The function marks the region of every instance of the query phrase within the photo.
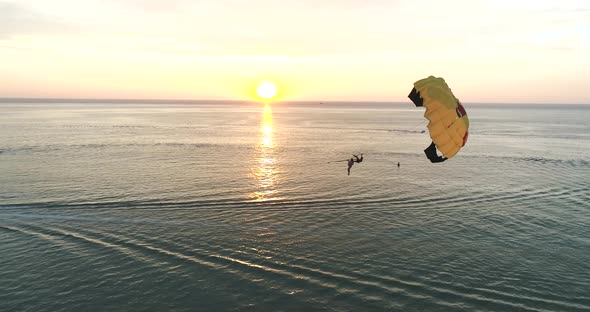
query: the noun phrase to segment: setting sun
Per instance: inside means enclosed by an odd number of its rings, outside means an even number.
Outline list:
[[[257,95],[266,100],[267,100],[271,99],[277,95],[278,91],[278,89],[276,85],[272,82],[268,81],[264,81],[259,84],[257,88]]]

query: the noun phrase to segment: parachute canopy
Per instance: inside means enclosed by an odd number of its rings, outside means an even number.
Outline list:
[[[452,157],[465,145],[468,135],[469,121],[465,109],[453,94],[443,78],[439,78],[432,76],[419,80],[414,83],[414,87],[408,96],[417,107],[424,106],[426,109],[424,116],[429,120],[428,127],[432,143],[425,151],[426,156],[433,162],[441,162]],[[436,149],[440,151],[444,157],[438,156]]]

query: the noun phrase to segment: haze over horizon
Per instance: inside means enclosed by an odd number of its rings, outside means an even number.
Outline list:
[[[48,2],[32,0],[0,1],[0,98],[212,99],[252,100],[252,93],[259,80],[269,79],[276,82],[282,92],[280,100],[359,101],[405,102],[413,81],[432,75],[444,77],[463,102],[512,103],[590,103],[590,95],[587,91],[590,74],[590,6],[586,1],[451,1],[443,3],[432,1],[345,0],[337,3],[306,1],[235,0],[194,2],[188,0],[160,1],[113,0],[55,1]]]

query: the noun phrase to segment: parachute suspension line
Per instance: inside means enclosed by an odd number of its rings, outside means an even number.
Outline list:
[[[345,162],[349,160],[350,159],[346,159],[342,160],[328,161],[327,163],[341,162]]]

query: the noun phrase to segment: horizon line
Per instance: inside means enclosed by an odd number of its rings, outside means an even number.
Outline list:
[[[206,102],[229,102],[254,103],[263,104],[265,103],[253,100],[221,99],[167,99],[157,98],[153,99],[141,98],[91,98],[63,97],[65,98],[57,97],[0,97],[0,103],[9,103],[13,102],[18,103],[79,103],[102,103],[106,104],[108,102],[126,104],[194,104]],[[402,101],[368,100],[328,100],[324,101],[314,100],[280,100],[272,103],[316,103],[320,104],[327,103],[376,103],[384,104],[391,103],[402,104],[407,103]],[[545,103],[523,102],[466,102],[472,104],[497,105],[590,105],[590,103]]]

